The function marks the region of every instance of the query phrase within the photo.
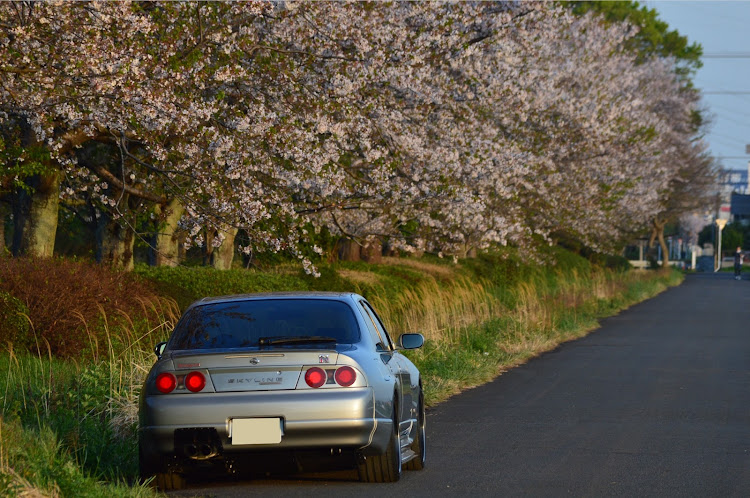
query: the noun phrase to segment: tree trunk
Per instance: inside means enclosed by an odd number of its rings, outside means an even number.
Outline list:
[[[203,260],[203,266],[213,266],[213,255],[215,248],[213,244],[213,241],[216,235],[216,230],[209,226],[204,228]]]
[[[135,237],[131,226],[122,224],[113,219],[109,213],[103,212],[97,220],[96,235],[97,250],[96,257],[97,262],[124,269],[129,272],[134,268],[133,251]]]
[[[340,239],[338,243],[338,253],[340,261],[361,261],[361,248],[359,244],[355,241],[350,239]]]
[[[218,247],[213,248],[211,255],[211,262],[213,267],[218,270],[226,270],[231,269],[235,253],[235,239],[239,229],[230,226],[227,230],[222,230],[224,237],[224,239]]]
[[[177,227],[184,211],[184,208],[178,199],[172,199],[166,206],[156,205],[155,210],[156,214],[160,219],[159,229],[155,237],[156,266],[169,266],[173,267],[179,265],[179,246],[180,242]]]
[[[382,243],[379,239],[375,239],[367,242],[362,248],[360,252],[363,260],[369,263],[378,264],[382,263],[382,256],[383,248]]]
[[[469,242],[462,244],[462,245],[457,256],[460,259],[471,259],[477,257],[477,251],[475,247],[471,246]]]
[[[0,257],[6,254],[8,248],[6,242],[5,224],[9,214],[10,214],[10,205],[3,200],[0,200]]]
[[[662,268],[669,268],[669,251],[664,235],[664,231],[667,221],[655,219],[652,222],[652,232],[648,246],[652,246],[655,240],[658,240],[660,247],[661,245],[662,259]]]
[[[13,251],[14,255],[31,255],[39,257],[48,258],[53,256],[58,219],[60,182],[63,174],[57,170],[48,174],[35,176],[30,179],[29,186],[33,189],[31,193],[19,190],[14,208],[14,232]]]

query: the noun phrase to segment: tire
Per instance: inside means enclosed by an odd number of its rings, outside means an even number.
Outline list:
[[[409,460],[403,467],[407,470],[421,470],[425,468],[426,450],[426,421],[423,395],[420,391],[418,413],[418,425],[415,437],[410,447],[410,448],[416,455],[413,459]]]
[[[396,416],[396,410],[394,407],[393,420],[393,424],[390,441],[387,449],[385,453],[381,455],[367,456],[363,462],[358,465],[358,471],[360,480],[364,482],[375,483],[395,482],[400,479],[402,470],[400,441],[398,430],[398,420]]]
[[[168,472],[156,474],[155,482],[158,489],[162,491],[170,491],[183,489],[185,485],[185,478],[182,473]]]
[[[150,458],[148,458],[141,447],[139,441],[139,475],[141,484],[151,479],[150,485],[164,491],[179,490],[185,486],[185,478],[183,474],[169,471],[164,469],[162,465],[158,465]]]
[[[156,475],[160,471],[154,464],[151,458],[148,458],[144,452],[139,440],[139,462],[139,474],[140,482],[144,483]]]

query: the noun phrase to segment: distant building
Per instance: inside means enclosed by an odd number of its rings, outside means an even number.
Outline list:
[[[719,172],[720,206],[716,218],[731,221],[747,220],[750,224],[750,185],[748,184],[749,176],[748,171],[732,170],[723,170]]]
[[[750,195],[745,195],[737,193],[732,193],[730,199],[730,221],[735,222],[740,222],[745,225],[750,225]]]
[[[719,183],[723,193],[725,192],[729,193],[750,194],[748,187],[748,171],[734,170],[721,170],[719,174]]]

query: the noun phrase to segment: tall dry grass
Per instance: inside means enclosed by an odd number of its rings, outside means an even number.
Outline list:
[[[135,321],[128,315],[120,311],[120,323],[127,324],[118,328],[122,332],[117,337],[117,350],[113,342],[113,336],[108,327],[106,331],[110,380],[110,387],[107,402],[107,409],[111,426],[114,432],[124,438],[134,436],[132,432],[137,422],[138,410],[138,399],[143,381],[155,359],[153,348],[160,341],[166,340],[180,317],[180,309],[176,302],[170,299],[149,300],[141,298],[141,304],[144,310],[143,316],[152,318],[145,318]]]
[[[509,318],[512,329],[501,334],[506,345],[510,348],[512,342],[524,342],[529,334],[538,335],[537,331],[552,330],[555,326],[560,310],[575,310],[591,300],[606,300],[615,297],[623,286],[613,272],[602,270],[583,274],[576,272],[556,272],[553,278],[535,278],[518,284],[513,288],[503,290],[511,295],[512,306],[505,305],[494,295],[491,282],[461,278],[448,285],[431,280],[421,284],[414,290],[405,290],[395,301],[376,296],[370,299],[395,337],[406,332],[421,332],[427,341],[445,345],[455,343],[460,336],[461,330],[502,317]]]
[[[474,281],[467,278],[461,278],[448,285],[440,285],[436,280],[431,279],[421,284],[414,290],[407,289],[395,299],[389,300],[377,295],[370,300],[395,337],[403,333],[416,332],[423,334],[426,340],[438,343],[451,342],[453,333],[468,326],[485,322],[497,314],[501,306],[499,301],[488,292],[489,284],[481,281]]]
[[[505,309],[507,329],[503,334],[499,344],[502,350],[512,354],[522,353],[532,356],[552,349],[560,343],[583,336],[598,326],[598,319],[605,315],[610,315],[652,296],[681,281],[679,276],[636,271],[620,272],[593,268],[590,272],[582,273],[575,271],[557,272],[551,282],[537,279],[521,283],[513,291],[515,304],[511,309]]]
[[[36,341],[36,355],[15,351],[12,344],[7,345],[8,366],[5,380],[2,413],[6,413],[12,408],[7,404],[15,402],[20,405],[15,410],[28,416],[29,410],[36,412],[35,416],[40,422],[54,418],[56,406],[68,408],[74,403],[82,409],[82,417],[103,417],[108,421],[113,432],[124,439],[133,437],[137,419],[137,402],[142,382],[155,359],[153,348],[156,343],[167,338],[179,318],[180,311],[176,301],[166,298],[140,300],[145,313],[135,318],[120,309],[111,317],[101,306],[95,325],[89,324],[83,315],[77,315],[81,321],[79,331],[87,337],[88,347],[82,357],[76,360],[56,358],[44,338]],[[73,394],[64,391],[72,387],[83,392],[74,396],[86,396],[87,402],[71,399]],[[93,399],[101,394],[104,399]]]

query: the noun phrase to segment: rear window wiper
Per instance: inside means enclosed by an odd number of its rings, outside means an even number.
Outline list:
[[[293,344],[323,343],[332,342],[337,342],[336,338],[325,336],[283,336],[279,337],[261,337],[259,340],[259,346]]]

